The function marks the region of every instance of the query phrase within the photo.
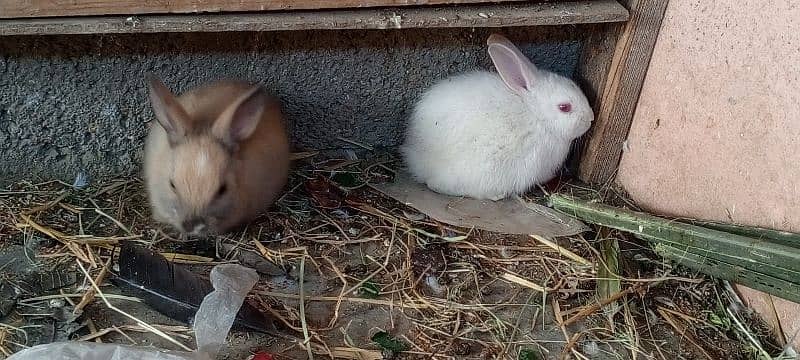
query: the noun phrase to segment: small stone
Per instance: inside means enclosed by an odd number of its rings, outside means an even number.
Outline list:
[[[469,355],[472,351],[471,346],[468,342],[462,341],[457,341],[454,345],[454,351],[455,355],[459,355],[464,356]]]
[[[57,298],[59,299],[54,299],[50,300],[49,305],[52,308],[61,308],[65,306],[65,300],[61,298]]]
[[[597,342],[593,341],[588,341],[584,343],[583,342],[582,347],[583,353],[588,356],[593,357],[599,354],[599,350],[600,350],[598,345]]]

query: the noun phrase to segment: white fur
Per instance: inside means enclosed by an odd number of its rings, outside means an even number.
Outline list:
[[[179,223],[180,218],[176,204],[177,200],[169,187],[169,175],[172,171],[170,164],[166,163],[166,159],[158,159],[161,161],[145,161],[143,167],[150,202],[154,218],[159,222],[172,223]],[[154,121],[149,126],[149,135],[146,139],[145,146],[145,159],[157,159],[158,155],[169,152],[169,148],[166,131],[158,124]],[[163,196],[154,196],[154,194],[166,194]],[[155,179],[161,179],[161,181],[152,181]]]
[[[204,150],[199,151],[195,160],[195,166],[198,173],[206,173],[210,167],[210,160],[209,155],[207,150],[203,149]]]
[[[568,154],[572,140],[580,136],[589,128],[593,115],[587,100],[578,87],[570,80],[558,75],[538,70],[531,64],[531,73],[535,76],[534,87],[521,96],[510,89],[496,73],[480,71],[458,75],[439,82],[425,92],[415,107],[409,121],[405,142],[400,148],[411,176],[437,192],[450,195],[496,200],[528,191],[533,185],[545,182],[554,177]],[[560,113],[557,105],[564,101],[571,102],[573,109],[569,114]]]

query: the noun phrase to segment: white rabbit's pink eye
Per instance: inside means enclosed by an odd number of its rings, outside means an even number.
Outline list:
[[[571,112],[572,108],[571,104],[569,103],[562,103],[558,105],[560,111],[566,113],[567,113]]]

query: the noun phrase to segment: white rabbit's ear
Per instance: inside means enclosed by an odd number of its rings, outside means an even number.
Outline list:
[[[487,41],[489,54],[501,78],[510,89],[518,94],[522,94],[529,91],[535,80],[536,67],[521,53],[517,47],[506,38],[497,34],[492,34]]]
[[[189,117],[184,109],[172,93],[162,81],[152,74],[145,75],[149,96],[152,108],[155,114],[156,119],[167,133],[170,144],[176,143],[187,134],[190,123]]]
[[[234,145],[246,139],[252,135],[260,121],[266,105],[268,101],[268,97],[265,91],[259,86],[253,86],[252,88],[237,99],[230,107],[225,110],[217,120],[212,127],[212,131],[213,135],[229,145]]]

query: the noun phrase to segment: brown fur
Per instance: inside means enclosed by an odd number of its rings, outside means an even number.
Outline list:
[[[196,228],[186,228],[185,221],[195,219],[206,226],[203,232],[224,233],[255,218],[276,200],[286,183],[289,169],[289,142],[279,101],[248,83],[231,81],[219,82],[191,90],[176,98],[157,80],[152,77],[149,81],[152,105],[158,121],[153,123],[146,143],[144,172],[149,198],[155,219],[169,224],[184,232],[194,232]],[[258,109],[262,110],[260,116],[238,116],[237,114],[256,114]],[[219,192],[224,183],[226,191],[221,196]]]

